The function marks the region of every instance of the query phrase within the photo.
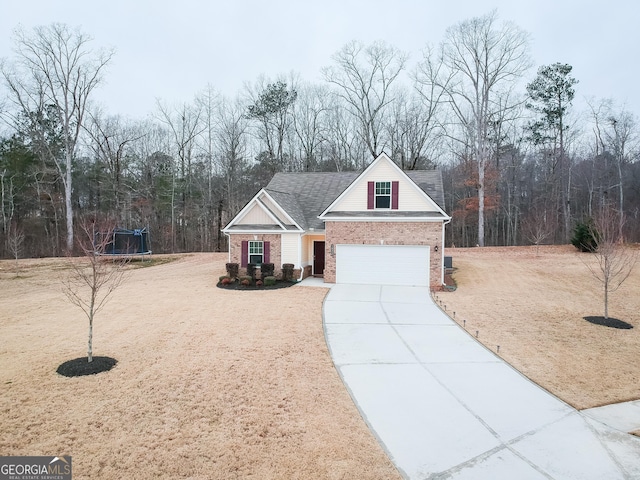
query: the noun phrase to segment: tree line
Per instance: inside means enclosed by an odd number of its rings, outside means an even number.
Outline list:
[[[614,209],[620,219],[620,236],[632,242],[640,239],[640,189],[639,134],[636,115],[610,99],[590,99],[586,111],[576,111],[573,103],[579,84],[569,64],[560,62],[535,68],[530,61],[530,36],[512,22],[501,22],[495,12],[450,26],[440,44],[425,48],[422,57],[412,66],[407,55],[383,40],[366,45],[354,40],[335,53],[322,72],[324,82],[312,83],[291,74],[272,79],[263,77],[243,86],[233,98],[219,94],[209,85],[188,102],[170,105],[158,98],[155,110],[143,121],[105,111],[91,101],[115,52],[93,47],[91,38],[80,30],[59,23],[15,33],[16,56],[1,62],[0,129],[0,256],[58,256],[73,249],[75,231],[81,219],[109,219],[126,228],[148,227],[154,252],[225,251],[228,243],[220,230],[276,172],[333,171],[361,170],[384,150],[403,170],[441,168],[445,184],[446,211],[454,217],[447,229],[447,244],[456,246],[567,243],[576,223],[596,215],[603,208]]]

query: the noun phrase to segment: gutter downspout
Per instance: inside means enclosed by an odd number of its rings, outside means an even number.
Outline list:
[[[223,230],[222,229],[222,233],[227,237],[228,241],[228,258],[227,263],[230,263],[231,261],[231,247],[230,238],[230,234],[229,234]]]
[[[301,282],[303,278],[304,274],[304,269],[302,265],[302,234],[299,234],[298,241],[298,263],[300,266],[301,272],[300,277],[297,281],[297,283]]]
[[[453,220],[450,216],[444,223],[443,221],[442,235],[442,239],[441,246],[442,244],[441,267],[441,285],[445,286],[445,270],[444,266],[445,248],[445,228],[443,228]]]

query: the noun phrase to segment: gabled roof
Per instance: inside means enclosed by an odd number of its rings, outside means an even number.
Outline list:
[[[269,230],[275,227],[266,225],[234,225],[263,195],[267,195],[296,226],[305,231],[313,230],[325,230],[324,221],[319,216],[353,185],[355,180],[364,172],[303,172],[299,173],[276,173],[267,186],[259,192],[223,230],[227,231],[238,230]],[[401,171],[386,155],[382,154],[369,167],[383,158],[390,162],[435,203],[441,212],[439,217],[448,218],[444,212],[444,197],[441,172],[437,170]],[[393,212],[387,213],[377,212],[376,216],[409,216],[421,216],[417,213],[403,212]],[[285,230],[299,230],[291,225],[286,225],[282,222]],[[422,212],[423,216],[434,217],[433,212]],[[351,213],[346,216],[366,216],[366,213],[355,214]],[[263,203],[262,208],[268,208]]]
[[[265,189],[286,211],[287,207],[280,203],[280,199],[293,205],[295,201],[294,210],[288,211],[297,224],[306,230],[312,228],[318,230],[324,230],[324,222],[317,216],[326,209],[353,181],[358,176],[358,172],[308,172],[304,173],[276,173]]]
[[[440,218],[449,219],[443,208],[429,193],[440,196],[444,205],[444,196],[442,192],[442,178],[440,172],[435,170],[429,171],[413,171],[413,178],[394,163],[386,154],[382,153],[362,172],[351,183],[318,217],[322,220],[331,217],[332,219],[349,218],[353,216],[342,211],[341,207],[346,199],[361,186],[371,177],[371,172],[380,171],[380,167],[387,171],[386,175],[393,171],[395,176],[412,189],[418,196],[420,204],[424,206],[424,214],[420,217],[434,217],[429,213],[435,208]],[[383,218],[388,215],[378,210],[359,211],[359,217]],[[391,217],[415,216],[402,210],[393,212]]]
[[[440,170],[414,170],[403,172],[422,190],[444,211],[445,204],[442,175]]]
[[[305,228],[299,225],[293,217],[282,207],[280,202],[272,197],[264,188],[258,192],[222,230],[223,232],[236,231],[254,231],[258,230],[262,231],[266,230],[283,231],[303,231]],[[252,209],[259,209],[265,212],[272,221],[272,223],[256,225],[247,223],[243,224],[238,223],[250,212],[255,211]],[[272,210],[264,201],[268,201],[273,204],[277,211]],[[291,204],[290,208],[295,208]]]

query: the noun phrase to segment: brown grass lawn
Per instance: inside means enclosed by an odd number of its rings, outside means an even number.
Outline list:
[[[156,266],[132,269],[130,277],[96,319],[94,354],[114,357],[120,362],[112,371],[89,377],[66,378],[54,373],[59,363],[86,354],[87,321],[79,309],[69,304],[61,292],[60,279],[70,272],[64,259],[22,260],[17,278],[12,260],[0,263],[0,455],[73,455],[74,478],[309,479],[383,479],[401,478],[366,426],[332,365],[322,332],[321,305],[327,289],[296,287],[268,292],[222,291],[214,285],[223,272],[227,254],[190,254]],[[456,319],[494,351],[499,344],[501,356],[532,379],[578,409],[640,398],[640,263],[631,278],[611,297],[610,314],[637,327],[621,331],[588,323],[581,317],[602,314],[601,290],[584,265],[585,256],[568,246],[536,248],[448,249],[453,258],[458,289],[437,296]]]
[[[453,256],[454,278],[458,287],[456,291],[439,293],[437,297],[461,325],[466,320],[466,328],[473,336],[479,330],[479,340],[495,352],[500,345],[500,356],[531,379],[576,408],[581,409],[640,398],[640,262],[636,265],[631,277],[610,298],[609,315],[633,325],[634,329],[624,330],[588,323],[582,317],[603,315],[603,295],[601,285],[591,275],[584,262],[594,257],[579,252],[572,246],[543,247],[536,253],[535,247],[448,249],[446,254]]]
[[[61,293],[60,279],[70,271],[64,259],[22,260],[18,278],[12,261],[0,261],[0,455],[72,455],[74,478],[290,479],[383,479],[401,478],[362,420],[334,368],[326,346],[322,328],[321,305],[327,289],[295,287],[267,292],[222,291],[214,285],[223,272],[227,254],[192,254],[158,266],[133,269],[129,278],[95,320],[94,354],[115,357],[119,362],[112,371],[89,377],[66,378],[54,373],[60,362],[86,355],[87,320],[78,308],[71,305]]]

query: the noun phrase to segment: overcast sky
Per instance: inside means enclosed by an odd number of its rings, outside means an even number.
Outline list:
[[[580,82],[577,86],[577,97],[613,98],[640,115],[639,69],[640,31],[640,3],[635,0],[517,0],[495,1],[473,0],[367,0],[326,0],[311,2],[287,0],[173,0],[111,0],[99,3],[86,0],[2,0],[0,19],[0,57],[12,57],[13,30],[19,25],[26,28],[58,22],[80,27],[94,38],[94,46],[114,47],[117,52],[95,97],[110,113],[140,118],[153,112],[157,97],[168,103],[189,101],[209,84],[221,93],[232,96],[241,91],[245,82],[253,82],[262,74],[270,78],[296,71],[304,81],[321,82],[320,68],[331,63],[331,55],[352,39],[368,43],[381,39],[411,54],[411,65],[418,61],[424,45],[440,42],[447,27],[469,18],[484,15],[496,7],[500,19],[512,21],[532,35],[531,50],[535,66],[528,75],[533,79],[538,66],[558,62],[569,63],[574,67],[573,74]]]

